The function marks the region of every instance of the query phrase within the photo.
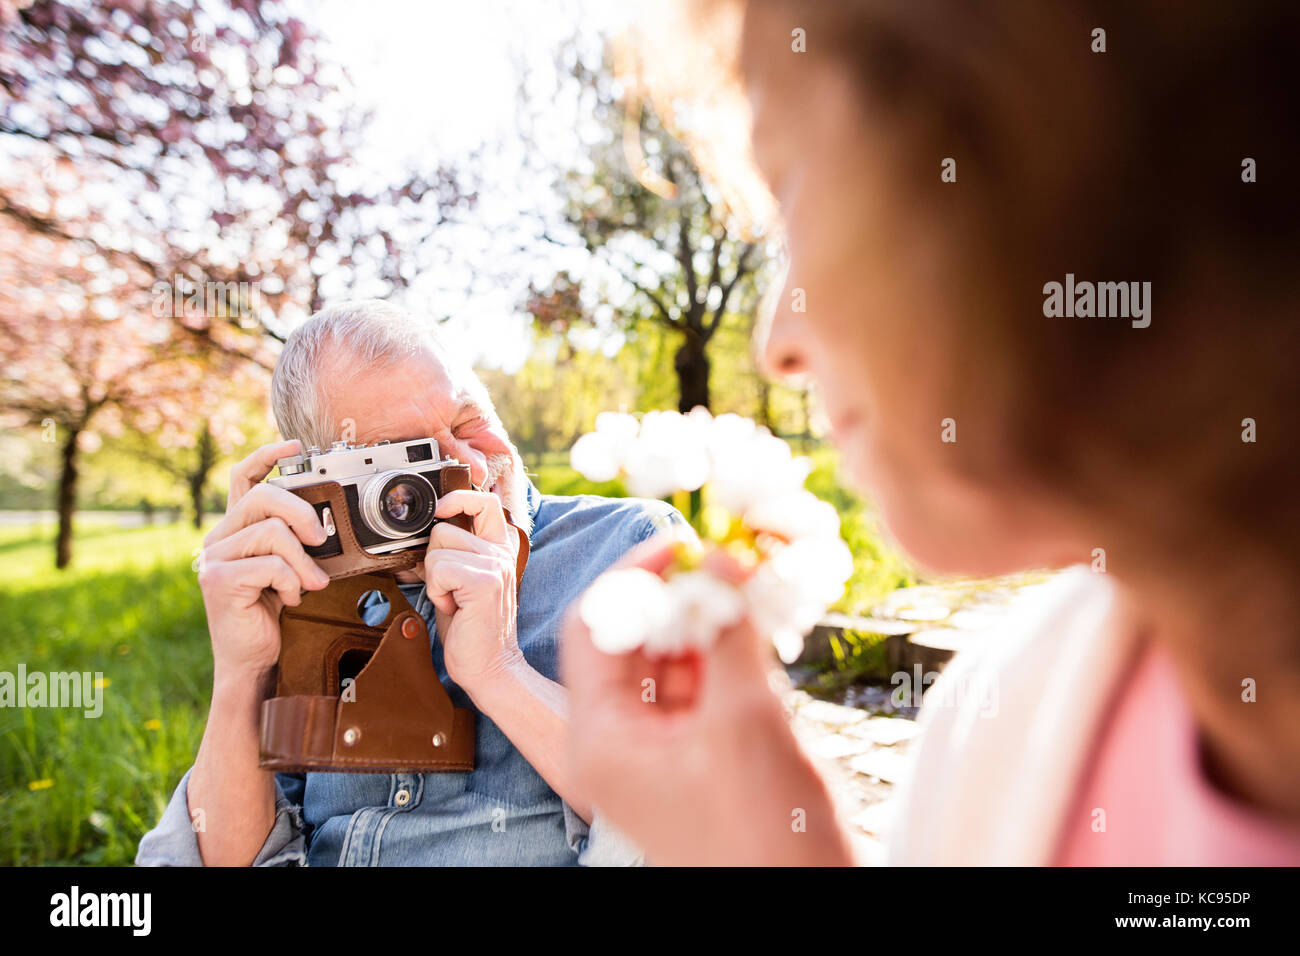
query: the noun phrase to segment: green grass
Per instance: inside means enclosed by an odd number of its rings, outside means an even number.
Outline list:
[[[627,493],[621,481],[617,480],[599,483],[591,482],[565,463],[553,462],[544,462],[529,470],[529,474],[537,488],[545,494],[564,496],[591,494],[615,497],[625,497]]]
[[[81,527],[75,541],[73,568],[61,573],[53,569],[52,527],[0,529],[0,670],[15,672],[22,662],[29,672],[76,671],[103,674],[102,715],[90,719],[78,708],[0,708],[0,864],[130,864],[141,835],[153,826],[198,747],[210,695],[211,659],[200,594],[190,564],[202,535],[185,524],[122,531],[104,524]]]

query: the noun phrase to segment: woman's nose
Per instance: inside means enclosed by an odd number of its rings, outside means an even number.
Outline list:
[[[775,380],[795,378],[804,375],[808,370],[806,352],[808,342],[804,331],[803,310],[805,306],[804,290],[787,284],[769,312],[767,320],[760,328],[759,359],[762,373],[767,377]]]

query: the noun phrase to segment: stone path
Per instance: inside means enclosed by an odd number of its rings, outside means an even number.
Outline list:
[[[860,864],[877,865],[883,862],[885,841],[893,808],[894,789],[905,770],[907,752],[917,737],[916,707],[897,707],[892,699],[892,684],[858,683],[840,692],[841,704],[817,699],[797,686],[800,681],[831,665],[812,648],[811,660],[801,658],[801,665],[772,675],[790,716],[793,733],[825,779],[843,820],[848,823]],[[889,635],[896,652],[889,654],[889,668],[910,670],[919,663],[925,670],[938,669],[958,650],[996,634],[998,619],[1009,611],[1013,602],[1050,579],[1050,575],[1036,574],[979,582],[921,586],[896,590],[874,610],[872,617],[839,624]]]
[[[789,712],[795,736],[827,782],[842,819],[848,823],[860,864],[873,865],[883,864],[885,835],[892,806],[891,795],[902,770],[909,744],[916,735],[916,724],[909,717],[874,715],[863,709],[818,700],[791,684],[780,694]]]

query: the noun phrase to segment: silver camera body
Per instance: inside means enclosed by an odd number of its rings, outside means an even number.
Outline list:
[[[440,474],[449,467],[465,468],[455,458],[441,458],[437,442],[431,438],[399,442],[382,441],[373,445],[336,442],[328,449],[309,448],[305,454],[278,459],[279,476],[267,479],[270,484],[293,491],[332,480],[341,486],[348,505],[350,522],[358,543],[366,552],[377,555],[422,546],[428,542],[438,499],[444,493]],[[312,557],[329,557],[342,552],[328,503],[314,505],[329,536],[323,545],[304,548]]]

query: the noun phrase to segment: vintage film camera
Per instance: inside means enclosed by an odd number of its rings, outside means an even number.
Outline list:
[[[275,696],[262,702],[259,766],[279,772],[450,772],[474,769],[475,719],[472,710],[454,707],[433,666],[429,635],[424,620],[403,596],[393,572],[413,568],[424,560],[438,499],[454,490],[472,489],[469,466],[441,456],[433,438],[366,446],[337,442],[326,452],[316,448],[278,461],[280,476],[267,480],[312,504],[329,536],[324,544],[305,548],[332,580],[324,590],[303,592],[299,606],[285,606],[280,613],[281,647],[276,669]],[[511,522],[519,537],[517,579],[521,580],[529,549],[527,536]],[[472,532],[472,517],[459,515],[446,521]]]
[[[403,442],[353,445],[340,440],[324,451],[313,446],[303,455],[278,460],[280,475],[268,482],[291,491],[311,502],[330,536],[323,545],[306,547],[307,553],[315,559],[330,558],[343,554],[345,544],[336,533],[340,509],[310,490],[330,481],[340,486],[356,542],[369,554],[378,555],[408,550],[428,543],[438,498],[449,491],[471,487],[468,466],[440,455],[436,440],[420,439]]]

